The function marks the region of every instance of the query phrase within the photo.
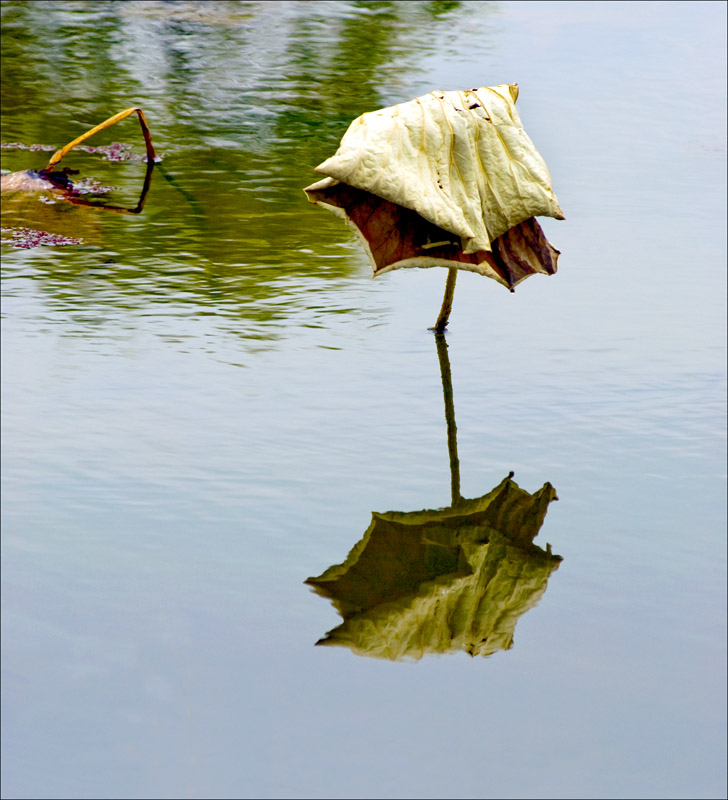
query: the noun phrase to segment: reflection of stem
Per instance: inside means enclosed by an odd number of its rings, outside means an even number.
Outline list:
[[[456,279],[457,277],[457,268],[449,268],[448,273],[443,301],[439,316],[436,324],[433,329],[436,333],[442,333],[446,328],[451,310]]]
[[[445,337],[442,333],[436,333],[435,337],[441,372],[447,429],[448,447],[450,464],[452,505],[456,505],[462,498],[460,492],[460,484],[459,461],[457,451],[457,429],[455,419],[451,372]]]
[[[177,183],[174,179],[164,168],[161,164],[157,164],[157,169],[165,180],[184,197],[197,214],[203,216],[204,212],[200,205],[193,196]]]
[[[148,160],[147,165],[144,182],[137,206],[133,210],[118,206],[106,205],[75,196],[70,195],[66,195],[64,199],[73,204],[123,214],[138,214],[142,211],[151,182],[151,178],[155,165],[154,160]]]

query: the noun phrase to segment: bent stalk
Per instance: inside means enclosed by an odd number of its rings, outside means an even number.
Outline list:
[[[97,133],[124,119],[133,113],[137,112],[145,141],[148,162],[153,162],[155,159],[155,152],[152,143],[148,126],[145,117],[141,108],[137,107],[131,107],[120,112],[109,118],[105,121],[86,132],[56,152],[51,158],[45,171],[49,171],[72,149]]]

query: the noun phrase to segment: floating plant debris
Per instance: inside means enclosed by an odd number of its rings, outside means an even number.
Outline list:
[[[2,242],[18,249],[30,249],[39,246],[59,246],[78,245],[83,243],[83,239],[55,234],[40,230],[35,230],[23,227],[19,228],[9,227],[3,227],[1,230],[3,236]]]
[[[82,178],[82,179],[73,183],[71,190],[72,193],[77,195],[86,194],[100,195],[107,194],[113,191],[116,187],[103,184],[91,178]]]
[[[53,151],[57,148],[52,145],[34,144],[28,145],[18,142],[2,142],[0,145],[0,149],[17,150],[42,151]]]
[[[80,145],[76,149],[81,150],[90,154],[99,155],[103,156],[107,160],[113,162],[133,161],[146,162],[147,156],[132,152],[132,146],[126,143],[115,142],[110,144],[97,146]],[[28,145],[17,142],[4,142],[0,144],[0,148],[10,150],[47,151],[55,152],[58,148],[54,145],[32,144]]]
[[[81,146],[79,149],[92,154],[100,154],[107,160],[112,162],[133,161],[146,161],[146,156],[142,156],[135,154],[131,151],[131,145],[116,142],[108,145],[96,146]]]

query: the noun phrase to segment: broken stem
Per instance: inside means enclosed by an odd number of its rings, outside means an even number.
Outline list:
[[[155,154],[151,139],[149,129],[145,117],[141,108],[137,107],[131,107],[120,112],[109,118],[105,121],[86,132],[56,152],[51,158],[45,171],[49,171],[72,149],[97,133],[124,119],[134,112],[137,112],[145,141],[148,162],[153,162],[155,159]]]
[[[436,324],[433,329],[437,333],[443,333],[446,328],[451,310],[455,285],[457,276],[457,268],[449,268],[448,273],[443,301],[439,316]]]

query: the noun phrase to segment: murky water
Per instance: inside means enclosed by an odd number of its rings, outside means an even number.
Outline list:
[[[717,3],[589,3],[3,2],[2,7],[2,142],[60,146],[122,108],[141,105],[161,156],[142,213],[131,215],[4,195],[2,227],[37,228],[82,239],[81,245],[2,249],[2,429],[3,797],[725,797],[725,5]],[[428,92],[514,81],[522,87],[518,105],[526,130],[548,162],[567,221],[542,223],[562,255],[556,277],[533,276],[513,293],[475,274],[460,275],[447,340],[462,496],[479,499],[509,475],[529,493],[550,482],[557,491],[535,543],[564,557],[537,605],[517,618],[514,646],[485,658],[459,653],[395,662],[313,644],[342,621],[334,608],[302,582],[345,560],[377,514],[449,507],[453,490],[440,354],[432,332],[445,284],[443,270],[402,270],[373,281],[364,253],[340,220],[307,203],[302,191],[357,114]],[[144,164],[74,150],[63,163],[114,189],[104,201],[133,208],[144,182]],[[144,153],[138,122],[131,116],[91,143],[123,142]],[[49,152],[3,148],[3,169],[43,168]]]

